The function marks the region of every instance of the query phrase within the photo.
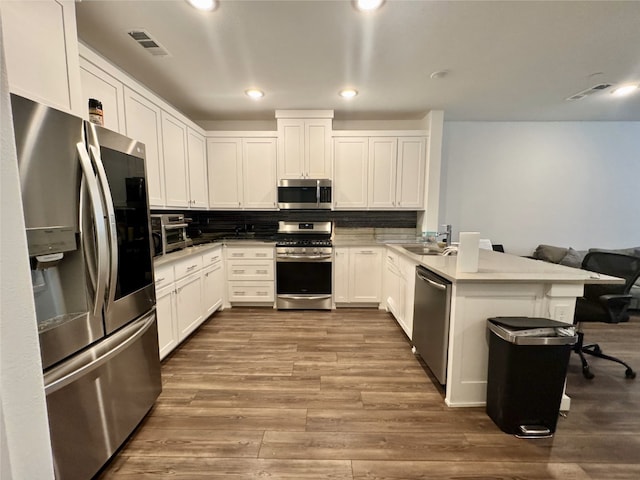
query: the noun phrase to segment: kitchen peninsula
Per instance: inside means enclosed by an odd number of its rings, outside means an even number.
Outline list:
[[[584,283],[620,283],[619,279],[582,270],[492,251],[480,250],[478,271],[474,273],[463,273],[456,270],[456,256],[426,255],[417,255],[398,245],[388,245],[389,249],[409,257],[415,262],[451,282],[452,286],[445,401],[448,406],[456,407],[480,406],[485,404],[489,338],[486,326],[487,319],[496,316],[512,316],[545,317],[572,324],[576,297],[582,296]],[[569,407],[569,398],[565,397],[561,408],[566,411]]]

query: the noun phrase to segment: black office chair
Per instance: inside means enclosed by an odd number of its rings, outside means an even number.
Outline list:
[[[604,354],[598,344],[583,345],[584,335],[580,328],[581,322],[600,322],[616,324],[629,321],[628,307],[632,298],[629,293],[631,288],[640,276],[640,258],[616,253],[604,252],[590,252],[584,258],[581,268],[586,270],[625,279],[625,283],[616,285],[590,284],[585,285],[583,297],[577,298],[574,320],[574,324],[578,325],[578,341],[573,350],[579,355],[582,363],[582,371],[585,378],[592,379],[594,376],[584,355],[585,354],[613,361],[626,367],[625,378],[635,378],[636,374],[628,364],[617,358]]]

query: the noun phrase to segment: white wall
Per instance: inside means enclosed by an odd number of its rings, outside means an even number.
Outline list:
[[[36,479],[48,480],[54,478],[42,373],[28,259],[14,138],[5,65],[3,42],[0,41],[0,283],[0,476],[3,480]],[[1,17],[0,19],[0,39],[2,39]]]
[[[445,122],[443,140],[440,222],[453,224],[455,241],[459,231],[480,231],[483,237],[504,245],[508,253],[529,254],[541,243],[584,249],[593,247],[618,248],[640,245],[640,137],[640,122]]]

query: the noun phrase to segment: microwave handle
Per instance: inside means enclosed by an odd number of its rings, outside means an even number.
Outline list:
[[[317,206],[319,209],[320,205],[320,180],[316,180],[316,192]]]

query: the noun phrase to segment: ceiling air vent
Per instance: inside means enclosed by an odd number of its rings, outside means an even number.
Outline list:
[[[135,30],[127,32],[131,38],[132,38],[148,52],[155,56],[168,56],[169,54],[167,50],[163,47],[149,35],[146,31],[142,30]]]
[[[598,92],[610,88],[613,84],[606,83],[602,83],[593,86],[589,88],[570,96],[565,100],[578,100]]]

